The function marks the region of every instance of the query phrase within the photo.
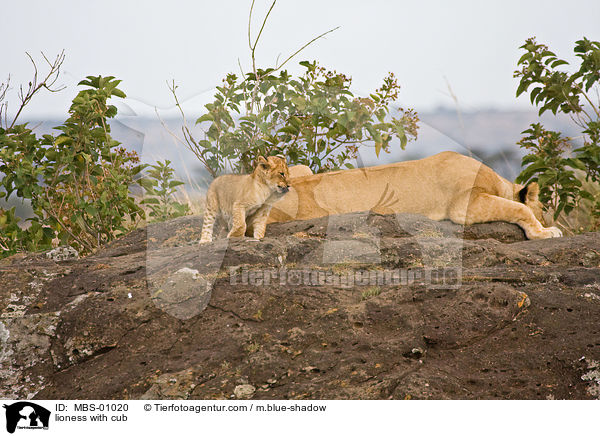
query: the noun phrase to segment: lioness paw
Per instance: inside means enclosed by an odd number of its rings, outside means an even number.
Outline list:
[[[562,231],[556,227],[548,227],[546,228],[542,227],[541,230],[526,231],[527,238],[532,240],[539,239],[544,239],[562,237],[563,235]]]
[[[547,227],[549,228],[544,228],[541,232],[534,236],[529,236],[530,239],[544,239],[562,237],[563,235],[561,230],[556,227]]]
[[[559,228],[555,227],[550,227],[546,229],[550,232],[551,236],[548,236],[552,238],[557,237],[562,237],[563,235],[562,231]]]

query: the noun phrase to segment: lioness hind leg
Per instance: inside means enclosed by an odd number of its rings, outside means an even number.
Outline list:
[[[470,224],[497,221],[505,221],[519,225],[525,232],[528,239],[542,239],[562,236],[562,232],[558,228],[554,227],[545,228],[535,217],[532,211],[524,204],[504,198],[485,193],[468,193],[463,199],[459,199],[449,211],[449,215],[451,220],[456,223],[469,225]]]

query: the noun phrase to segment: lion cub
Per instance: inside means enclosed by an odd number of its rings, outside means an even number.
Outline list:
[[[211,242],[215,220],[219,212],[226,217],[230,230],[227,237],[241,237],[247,235],[259,240],[264,237],[267,221],[272,205],[289,191],[289,172],[285,158],[278,156],[271,156],[266,159],[262,156],[258,158],[256,167],[252,174],[244,175],[224,175],[216,178],[209,187],[206,198],[206,208],[200,243]]]

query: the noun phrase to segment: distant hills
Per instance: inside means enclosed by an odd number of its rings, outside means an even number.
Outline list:
[[[516,144],[529,124],[540,121],[537,111],[497,110],[492,109],[467,112],[460,112],[454,109],[442,107],[430,112],[419,113],[421,121],[418,141],[409,144],[404,152],[398,144],[393,144],[391,154],[382,154],[378,160],[372,148],[361,149],[358,166],[369,166],[403,160],[415,159],[446,150],[454,150],[478,158],[508,179],[514,179],[520,170],[520,162],[524,153]],[[181,179],[202,187],[210,183],[210,178],[192,153],[179,144],[163,126],[158,118],[121,115],[111,122],[113,137],[122,143],[126,148],[137,151],[145,162],[169,159]],[[548,129],[561,131],[566,135],[573,136],[577,134],[568,117],[544,114],[541,121]],[[53,132],[52,127],[60,124],[61,120],[29,120],[30,125],[38,125],[35,130],[40,134]],[[173,133],[181,134],[181,120],[175,117],[163,120]],[[197,139],[201,137],[199,127],[193,126],[194,114],[188,114],[191,128],[196,128],[198,133]]]

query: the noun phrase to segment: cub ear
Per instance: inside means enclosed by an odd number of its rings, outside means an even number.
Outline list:
[[[267,160],[263,156],[259,156],[257,160],[257,166],[259,166],[264,169],[268,169],[270,165],[269,164]]]
[[[540,191],[539,186],[537,182],[532,182],[526,186],[519,191],[519,199],[522,203],[538,201],[539,197],[539,193]]]

